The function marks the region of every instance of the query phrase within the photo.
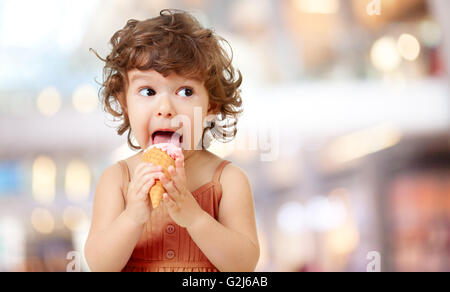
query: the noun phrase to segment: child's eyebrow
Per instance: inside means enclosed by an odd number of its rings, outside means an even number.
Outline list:
[[[150,76],[143,74],[135,73],[137,74],[132,75],[132,76],[130,79],[130,83],[132,83],[138,81],[150,81],[154,79]],[[185,78],[181,78],[181,79],[175,81],[175,82],[180,83],[190,83],[194,85],[199,81],[192,79]]]
[[[134,82],[140,80],[142,80],[147,81],[152,79],[151,77],[143,74],[136,74],[131,77],[130,82]]]

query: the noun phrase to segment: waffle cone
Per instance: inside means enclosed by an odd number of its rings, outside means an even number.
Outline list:
[[[175,160],[165,152],[160,149],[155,147],[148,150],[143,153],[143,161],[148,163],[152,163],[154,165],[162,167],[162,171],[166,177],[170,178],[168,171],[169,165],[175,167]],[[150,188],[149,193],[151,200],[152,205],[155,210],[158,207],[163,195],[166,191],[161,182],[158,179],[155,184]]]

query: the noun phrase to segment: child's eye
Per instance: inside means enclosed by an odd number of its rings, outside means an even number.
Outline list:
[[[186,87],[182,89],[178,92],[180,93],[181,91],[182,95],[182,96],[189,97],[193,95],[193,89],[188,87]],[[184,91],[184,96],[183,94]]]
[[[152,96],[156,94],[156,93],[153,89],[149,88],[145,88],[141,90],[140,91],[139,93],[143,96]]]

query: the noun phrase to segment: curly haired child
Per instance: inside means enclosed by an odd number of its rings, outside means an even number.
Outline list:
[[[157,17],[142,21],[129,20],[123,29],[116,32],[111,39],[112,51],[105,59],[97,56],[105,62],[101,99],[104,110],[123,122],[118,128],[119,136],[128,131],[128,144],[132,149],[141,151],[108,167],[102,174],[96,187],[91,226],[85,246],[85,256],[91,271],[201,271],[208,272],[227,271],[231,272],[254,271],[259,258],[259,245],[256,228],[252,190],[246,174],[240,168],[208,151],[206,145],[212,138],[224,142],[235,137],[237,119],[242,110],[242,102],[239,88],[242,82],[242,75],[233,68],[230,57],[220,44],[223,39],[210,29],[203,28],[192,15],[184,11],[164,9]],[[143,150],[155,143],[156,136],[179,133],[184,159],[176,159],[176,167],[169,167],[169,177],[165,176],[160,167],[142,161]],[[151,205],[148,192],[158,179],[167,190],[160,206],[154,210]],[[201,112],[201,135],[195,135],[195,128]],[[133,136],[139,145],[132,143]],[[183,124],[195,125],[190,128]]]

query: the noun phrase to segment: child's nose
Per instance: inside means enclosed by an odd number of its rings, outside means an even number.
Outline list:
[[[174,116],[175,114],[172,106],[169,100],[169,98],[163,97],[161,102],[160,103],[157,113],[157,116],[160,117],[170,118]]]
[[[159,113],[158,111],[158,116],[162,117],[166,117],[169,118],[173,116],[174,115],[170,112],[166,112],[160,111]]]

